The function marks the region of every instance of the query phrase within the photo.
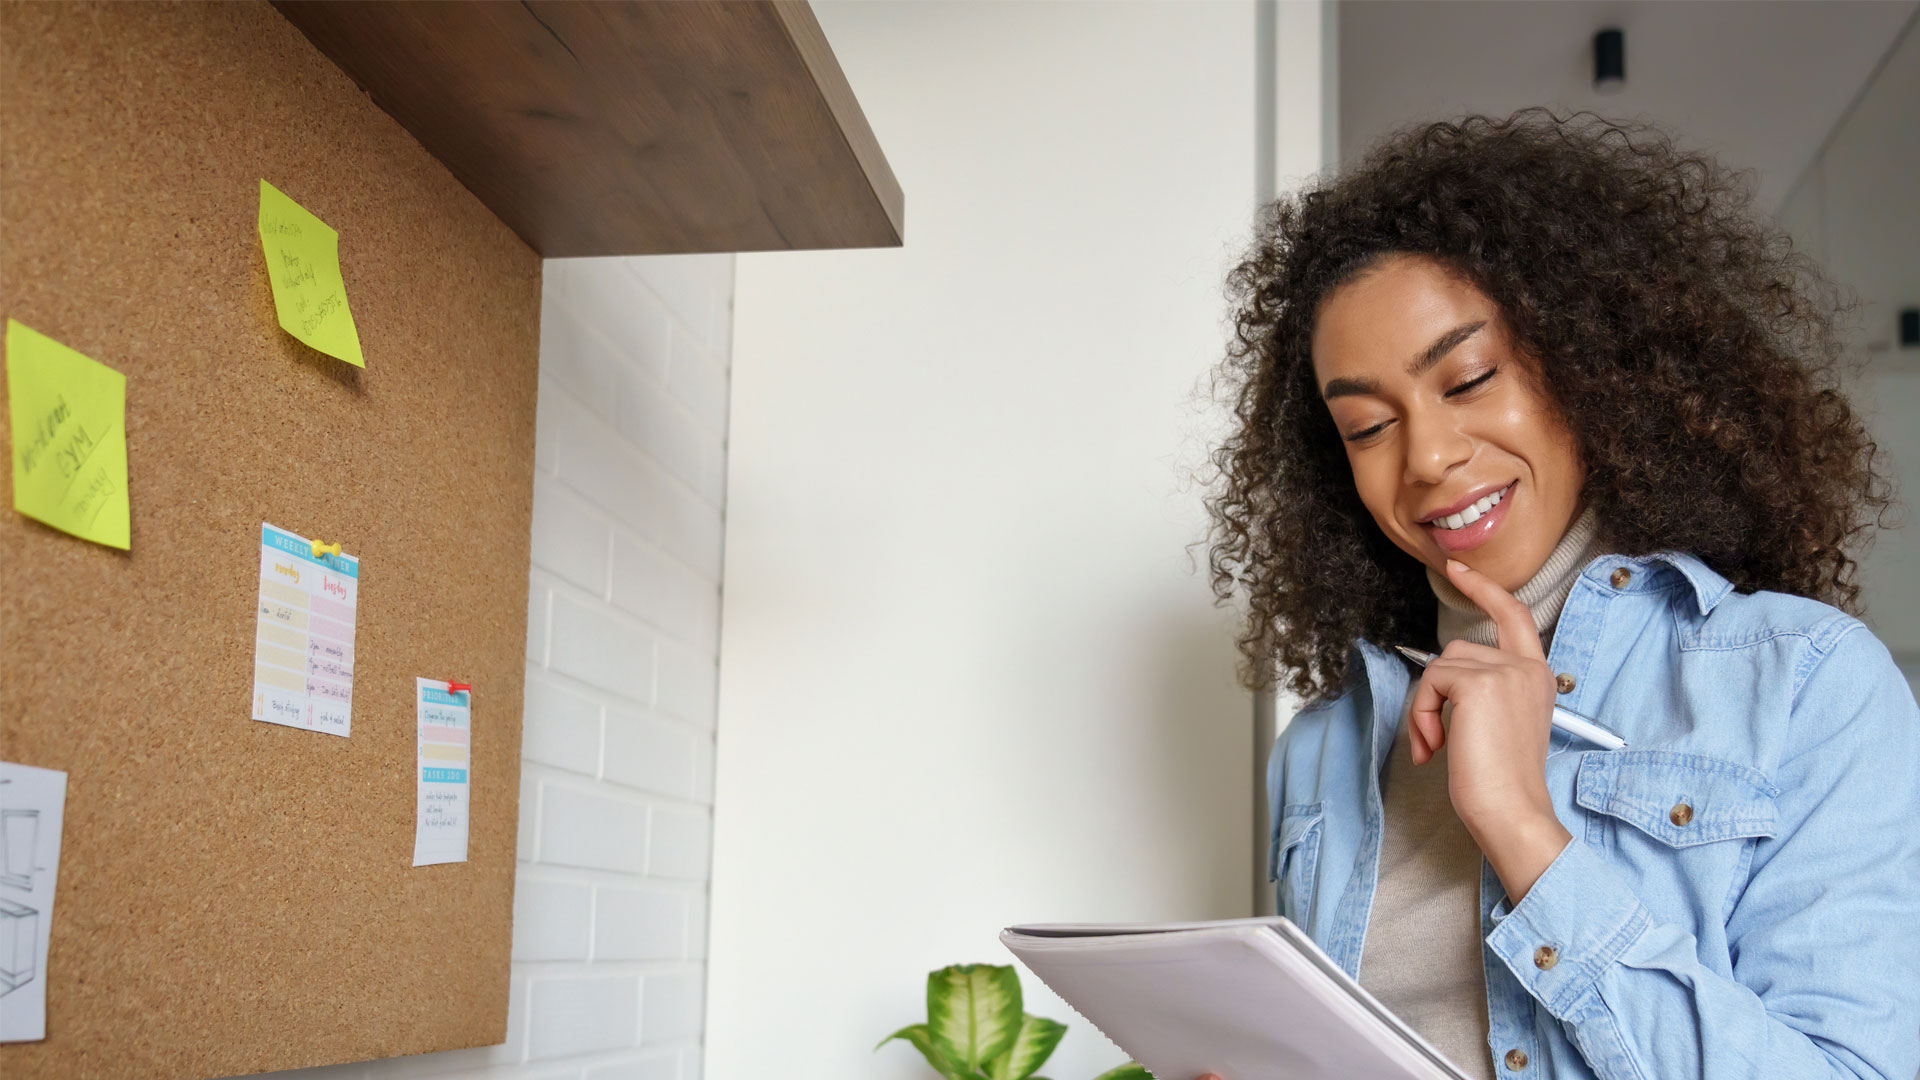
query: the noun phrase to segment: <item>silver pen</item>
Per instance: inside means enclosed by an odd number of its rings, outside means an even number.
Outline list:
[[[1627,744],[1621,737],[1591,719],[1556,704],[1552,709],[1551,723],[1556,728],[1610,750],[1624,749]],[[1395,649],[1422,669],[1438,655],[1396,644]]]

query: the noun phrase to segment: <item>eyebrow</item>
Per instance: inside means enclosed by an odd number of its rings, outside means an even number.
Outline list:
[[[1483,319],[1459,325],[1441,335],[1406,365],[1406,372],[1410,378],[1417,378],[1435,366],[1449,351],[1485,326],[1487,321]],[[1381,389],[1378,382],[1369,378],[1333,378],[1322,390],[1323,401],[1343,396],[1379,395]]]

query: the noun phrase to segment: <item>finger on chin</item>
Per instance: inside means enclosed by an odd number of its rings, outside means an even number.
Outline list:
[[[1463,568],[1450,574],[1452,582],[1494,621],[1498,649],[1526,656],[1544,657],[1530,609],[1512,593],[1488,576],[1458,560],[1450,560]]]

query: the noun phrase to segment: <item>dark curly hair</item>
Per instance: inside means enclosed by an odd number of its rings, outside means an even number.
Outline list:
[[[1435,645],[1437,608],[1423,564],[1394,545],[1365,509],[1311,365],[1310,340],[1319,307],[1334,289],[1397,253],[1429,256],[1470,282],[1500,307],[1516,348],[1536,370],[1534,380],[1578,442],[1603,550],[1636,557],[1669,548],[1693,553],[1745,592],[1765,589],[1814,597],[1858,615],[1852,547],[1892,502],[1891,484],[1876,469],[1877,448],[1842,391],[1843,337],[1836,318],[1855,306],[1773,222],[1752,210],[1748,175],[1682,149],[1656,127],[1534,107],[1501,119],[1478,116],[1402,128],[1378,143],[1354,169],[1264,207],[1253,244],[1227,279],[1236,331],[1213,383],[1237,421],[1231,435],[1210,454],[1216,480],[1208,497],[1211,583],[1220,602],[1245,594],[1241,679],[1251,689],[1283,684],[1306,699],[1338,691],[1353,638]]]

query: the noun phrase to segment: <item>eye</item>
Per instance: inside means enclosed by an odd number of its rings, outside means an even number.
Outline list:
[[[1469,390],[1482,384],[1493,376],[1499,370],[1497,366],[1479,376],[1447,391],[1443,396],[1451,397]]]
[[[1346,441],[1353,442],[1357,442],[1362,441],[1381,431],[1387,424],[1384,422],[1371,428],[1344,437]]]

